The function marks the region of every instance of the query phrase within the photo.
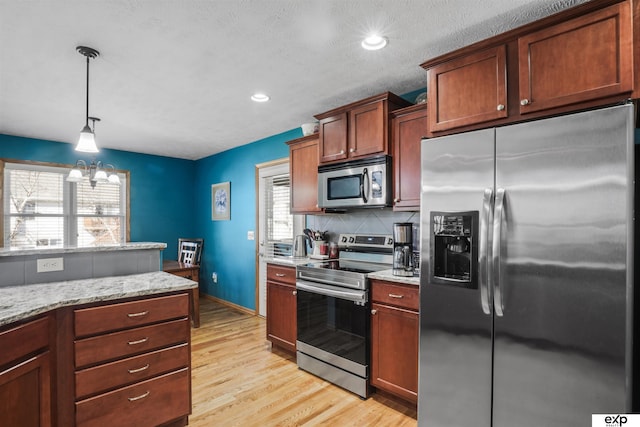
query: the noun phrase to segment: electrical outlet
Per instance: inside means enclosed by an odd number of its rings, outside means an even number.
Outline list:
[[[213,283],[217,283],[218,279],[217,273],[213,272],[215,273],[212,273],[211,277],[213,281]]]
[[[251,230],[247,232],[247,240],[254,240],[255,238],[255,236],[254,231]]]
[[[61,256],[60,258],[37,259],[37,273],[49,272],[60,271],[64,270],[64,260]]]

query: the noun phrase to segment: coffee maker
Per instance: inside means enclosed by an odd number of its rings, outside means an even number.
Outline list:
[[[394,242],[393,255],[393,266],[392,275],[399,276],[410,277],[414,276],[413,247],[413,223],[409,222],[405,222],[401,223],[393,223],[393,238]]]

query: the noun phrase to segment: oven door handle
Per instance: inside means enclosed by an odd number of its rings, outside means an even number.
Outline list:
[[[367,291],[356,290],[340,289],[332,286],[298,280],[296,282],[296,289],[309,292],[351,301],[356,303],[363,304],[367,302]]]

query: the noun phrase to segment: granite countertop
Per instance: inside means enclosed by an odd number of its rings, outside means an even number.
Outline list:
[[[0,326],[21,320],[62,307],[81,304],[114,300],[118,299],[151,295],[161,293],[192,289],[198,286],[196,282],[161,271],[148,273],[67,281],[0,287]]]
[[[154,249],[165,249],[168,245],[165,243],[149,242],[130,242],[122,244],[110,245],[92,247],[73,247],[51,248],[16,249],[0,248],[0,257],[7,256],[43,255],[70,253],[97,252],[131,250]]]
[[[420,284],[420,277],[412,277],[394,276],[391,269],[370,273],[368,274],[368,278],[388,281],[419,286]]]

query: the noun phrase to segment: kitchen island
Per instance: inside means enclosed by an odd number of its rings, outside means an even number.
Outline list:
[[[196,282],[160,271],[146,273],[8,286],[0,286],[0,357],[0,398],[7,403],[0,412],[0,425],[42,426],[47,425],[82,426],[130,424],[140,426],[185,426],[191,411],[191,373],[189,311],[189,291],[198,286]]]

